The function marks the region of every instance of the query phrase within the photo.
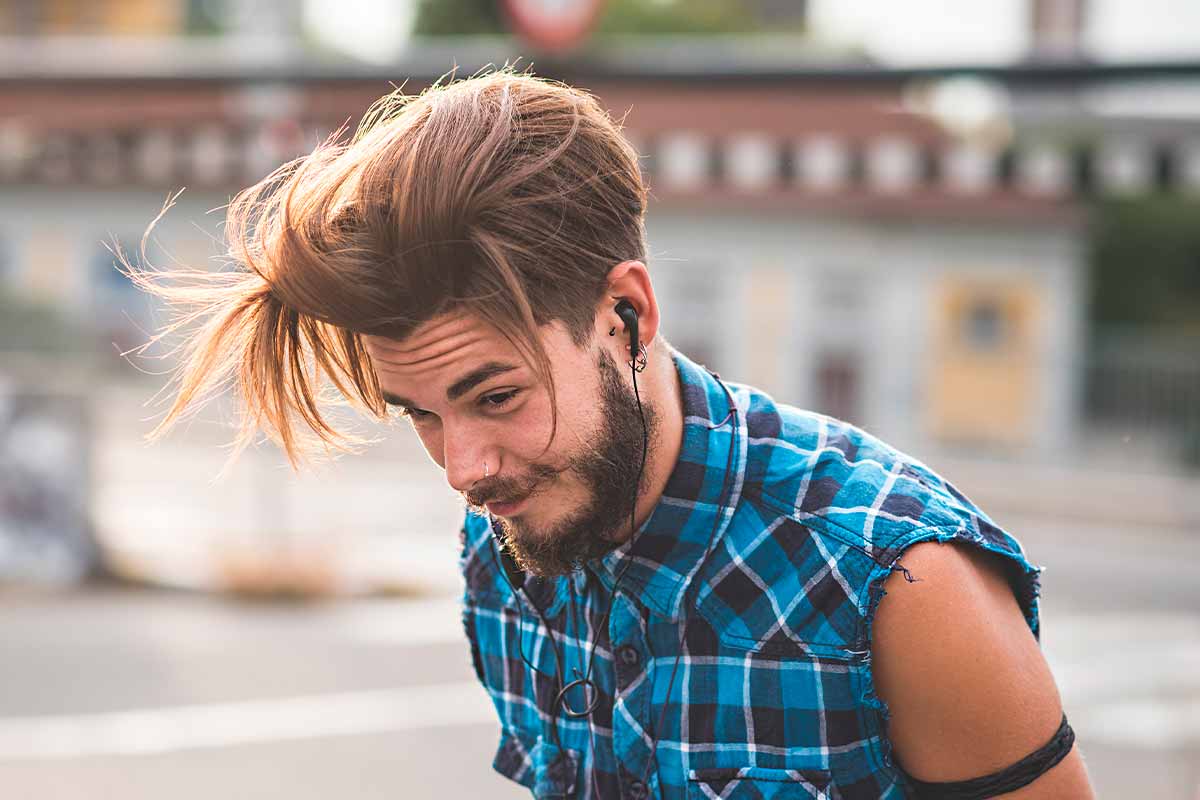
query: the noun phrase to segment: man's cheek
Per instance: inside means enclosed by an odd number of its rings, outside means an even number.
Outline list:
[[[431,433],[423,433],[418,430],[418,437],[431,460],[441,469],[445,470],[444,449],[441,436]]]
[[[563,440],[564,430],[570,427],[569,415],[560,412],[555,420],[551,410],[548,395],[540,391],[538,396],[532,399],[514,416],[508,429],[506,438],[530,460],[544,460],[548,453],[558,448]]]

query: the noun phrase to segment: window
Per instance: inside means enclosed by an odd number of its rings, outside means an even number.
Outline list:
[[[972,350],[993,351],[1001,347],[1006,336],[1005,313],[1000,303],[992,298],[974,300],[966,310],[963,319],[963,338]]]
[[[826,351],[818,354],[816,363],[817,395],[816,410],[843,421],[854,422],[860,421],[860,406],[861,360],[856,353],[844,351]]]

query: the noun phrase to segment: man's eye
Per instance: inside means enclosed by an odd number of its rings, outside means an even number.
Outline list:
[[[481,404],[490,409],[504,408],[520,391],[515,389],[484,396],[481,400]]]
[[[395,406],[399,415],[417,420],[424,419],[431,416],[431,412],[402,406]]]

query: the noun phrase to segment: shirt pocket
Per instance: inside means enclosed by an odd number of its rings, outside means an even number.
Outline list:
[[[814,798],[821,800],[834,800],[831,784],[831,775],[828,771],[749,767],[735,768],[711,768],[690,770],[688,776],[688,800],[791,800]]]

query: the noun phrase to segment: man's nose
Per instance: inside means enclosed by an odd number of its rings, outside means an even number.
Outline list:
[[[452,433],[447,430],[444,441],[444,461],[447,481],[453,489],[459,492],[468,492],[475,483],[485,478],[485,456],[488,447],[479,438],[466,431]],[[494,474],[496,470],[494,464],[489,471]]]

